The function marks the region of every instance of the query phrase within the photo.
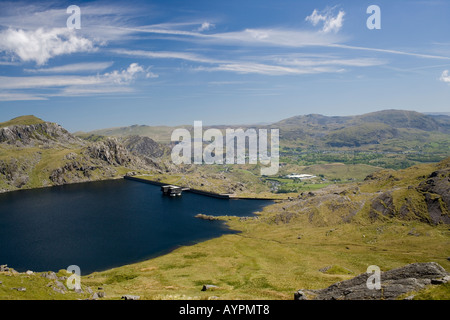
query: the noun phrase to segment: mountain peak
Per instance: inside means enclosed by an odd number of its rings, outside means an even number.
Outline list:
[[[45,121],[33,115],[24,115],[26,116],[21,116],[17,117],[5,122],[1,122],[0,124],[0,128],[2,127],[6,127],[16,125],[30,125],[44,123]]]

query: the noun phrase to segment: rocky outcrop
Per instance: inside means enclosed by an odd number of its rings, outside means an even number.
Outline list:
[[[106,140],[92,144],[93,145],[88,146],[86,153],[92,158],[99,159],[105,161],[107,164],[117,166],[125,166],[131,164],[135,160],[129,152],[119,143],[117,139],[113,138],[108,138]]]
[[[82,140],[72,135],[58,124],[47,122],[28,125],[14,125],[2,128],[0,128],[0,143],[5,143],[9,145],[14,145],[19,147],[36,146],[50,147],[51,146],[58,145],[75,144],[82,145],[84,144]]]
[[[427,263],[415,263],[380,273],[381,289],[369,289],[367,285],[368,279],[374,274],[370,273],[364,273],[352,279],[336,283],[322,290],[300,290],[293,295],[296,300],[304,300],[308,299],[321,300],[392,300],[411,292],[420,290],[429,285],[440,284],[450,281],[450,274],[438,264],[434,262]]]
[[[159,158],[167,154],[169,154],[170,150],[169,148],[158,143],[149,137],[133,135],[122,139],[122,143],[126,149],[133,153],[151,158]]]
[[[49,177],[50,181],[55,185],[60,185],[68,183],[80,182],[85,181],[91,177],[91,172],[98,168],[95,166],[80,163],[79,161],[74,161],[67,163],[61,167],[52,171]]]
[[[450,168],[446,167],[435,171],[430,174],[427,179],[420,183],[417,189],[424,194],[429,213],[434,222],[438,223],[441,221],[450,225],[450,218],[448,214],[450,206]]]
[[[415,185],[403,186],[399,187],[394,185],[391,189],[381,193],[371,200],[369,215],[373,221],[382,216],[391,218],[395,217],[403,219],[415,219],[427,223],[436,225],[441,223],[450,224],[449,207],[450,209],[450,167],[447,166],[433,172]],[[392,176],[378,177],[379,181],[395,180]],[[377,174],[366,177],[366,181],[377,181]]]

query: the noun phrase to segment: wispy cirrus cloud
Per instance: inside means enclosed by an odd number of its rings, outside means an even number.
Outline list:
[[[219,60],[206,57],[198,54],[186,52],[168,51],[158,51],[138,50],[114,49],[110,51],[116,54],[130,56],[145,58],[154,59],[174,59],[183,60],[202,63],[217,63]]]
[[[106,69],[112,66],[114,62],[88,62],[84,63],[78,63],[52,67],[46,68],[29,69],[25,69],[26,72],[35,73],[73,73],[94,72],[101,71]]]
[[[339,48],[344,49],[364,51],[368,51],[382,53],[397,55],[402,55],[415,57],[427,59],[450,60],[450,56],[435,55],[404,51],[388,49],[376,48],[364,47],[347,45],[343,44],[330,44],[326,46],[332,48]]]
[[[117,70],[93,76],[60,75],[40,76],[0,76],[0,101],[25,100],[41,100],[51,96],[77,95],[106,94],[124,92],[132,92],[133,90],[129,85],[136,79],[141,76],[148,78],[153,78],[158,76],[137,63],[132,63],[125,69]],[[39,90],[39,94],[29,94],[25,90]]]
[[[231,56],[227,59],[213,59],[197,54],[182,52],[178,52],[134,50],[121,50],[113,50],[114,53],[124,55],[152,59],[175,59],[184,60],[201,64],[201,65],[190,68],[195,71],[205,71],[209,72],[216,71],[223,71],[241,74],[282,75],[329,73],[336,73],[345,71],[345,67],[368,67],[386,64],[385,60],[373,58],[344,58],[323,56],[305,57],[299,58],[294,55],[289,55],[241,57],[235,57]]]
[[[246,62],[238,62],[234,63],[230,63],[220,64],[216,66],[210,67],[199,67],[194,70],[201,71],[220,71],[231,72],[241,74],[256,74],[276,76],[285,75],[317,74],[318,73],[330,73],[343,72],[344,69],[329,68],[321,67],[308,67],[298,68],[279,65],[273,65],[260,63]]]
[[[47,97],[43,97],[36,94],[19,93],[15,93],[7,92],[6,93],[0,92],[0,101],[23,101],[42,100],[48,100],[48,98]]]
[[[126,69],[118,70],[98,75],[92,76],[55,75],[49,76],[23,76],[19,77],[13,76],[0,76],[0,89],[21,89],[44,88],[64,87],[68,86],[95,85],[103,84],[104,85],[119,84],[124,85],[129,84],[139,76],[142,74],[147,77],[152,77],[151,73],[143,67],[136,63],[131,63]]]

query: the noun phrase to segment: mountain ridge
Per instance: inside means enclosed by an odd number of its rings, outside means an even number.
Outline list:
[[[450,134],[450,116],[448,119],[444,116],[428,115],[414,111],[389,109],[355,116],[328,116],[317,114],[298,115],[268,124],[262,125],[230,125],[229,128],[279,128],[283,133],[279,134],[281,138],[291,139],[301,138],[303,133],[320,130],[325,131],[332,131],[342,129],[342,126],[353,126],[362,125],[368,123],[382,123],[397,129],[416,129],[424,131],[434,131],[448,133]],[[193,129],[191,125],[169,126],[159,126],[133,125],[126,127],[119,127],[93,130],[87,133],[110,136],[119,136],[140,135],[147,136],[158,142],[168,142],[170,139],[170,133],[177,128]],[[218,129],[228,127],[225,125],[218,126],[204,126],[204,129],[214,127]],[[439,117],[443,117],[445,119],[441,121],[434,120]],[[84,133],[76,132],[77,136]],[[163,139],[160,134],[166,135]]]

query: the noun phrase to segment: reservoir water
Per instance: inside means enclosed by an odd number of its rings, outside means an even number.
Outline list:
[[[183,245],[189,245],[226,234],[235,232],[226,227],[223,222],[202,220],[194,217],[198,213],[214,215],[250,216],[272,202],[260,200],[232,200],[218,199],[186,192],[180,197],[163,196],[158,186],[120,179],[120,180],[94,182],[12,192],[0,194],[0,264],[5,264],[21,272],[28,270],[39,271],[56,271],[66,268],[70,265],[79,265],[82,275],[144,260],[167,252]]]

